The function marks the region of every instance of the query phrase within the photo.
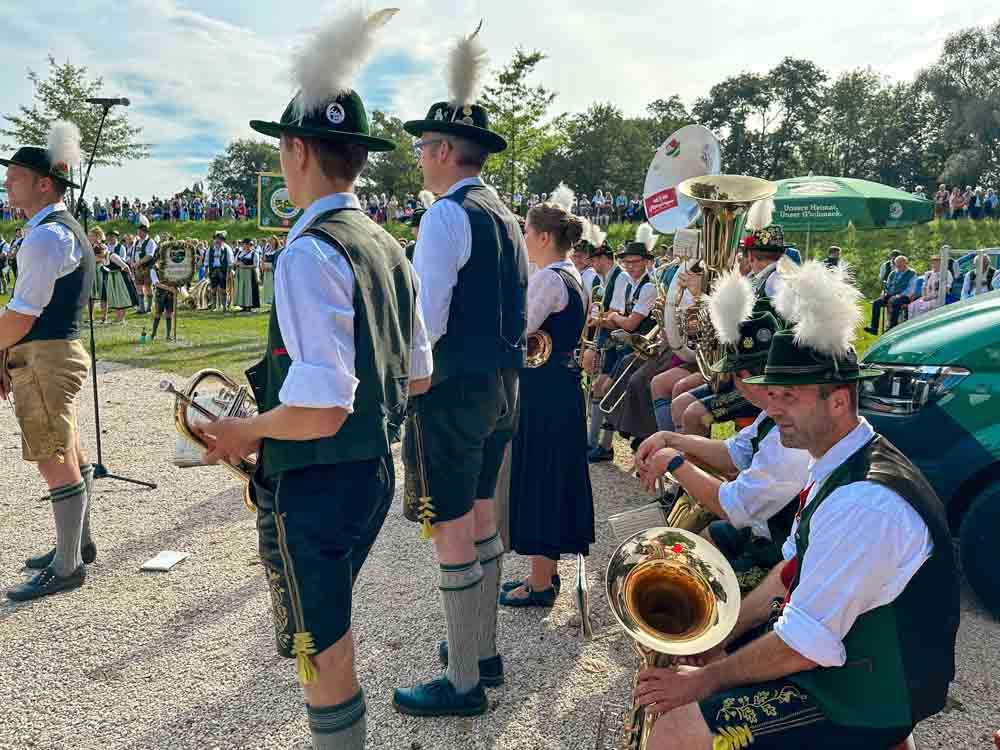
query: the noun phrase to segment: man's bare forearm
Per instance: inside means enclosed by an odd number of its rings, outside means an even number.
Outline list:
[[[753,641],[733,654],[704,666],[705,676],[714,693],[735,687],[780,679],[789,675],[816,668],[817,664],[803,656],[783,642],[777,634],[770,632]]]
[[[37,318],[8,309],[0,311],[0,350],[5,350],[17,344],[29,333]]]
[[[321,408],[296,407],[282,404],[270,411],[251,418],[251,429],[255,438],[260,439],[269,438],[278,440],[299,441],[318,439],[335,435],[347,419],[348,413],[345,409],[339,407]]]
[[[667,445],[680,451],[711,468],[728,475],[736,474],[737,468],[733,463],[726,445],[725,441],[706,438],[701,436],[673,433],[669,433]]]

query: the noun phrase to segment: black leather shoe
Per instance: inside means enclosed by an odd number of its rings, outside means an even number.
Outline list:
[[[484,714],[488,708],[488,702],[482,684],[477,684],[470,692],[459,694],[446,676],[408,688],[395,689],[393,705],[401,713],[417,716],[472,716]]]
[[[498,654],[497,656],[479,660],[480,682],[485,687],[498,687],[504,684],[504,677],[502,657]],[[447,641],[440,641],[438,653],[441,662],[444,667],[448,667],[448,659],[449,651]]]
[[[515,580],[506,582],[501,585],[501,591],[508,592],[513,590],[524,584],[524,580]],[[561,589],[561,577],[557,574],[552,577],[552,584],[557,594],[558,594]]]
[[[82,564],[77,570],[65,577],[57,576],[51,567],[44,569],[28,581],[7,591],[7,597],[12,600],[21,602],[36,599],[49,595],[82,587],[86,577],[85,568]]]
[[[590,451],[587,457],[589,463],[597,463],[611,461],[614,459],[614,453],[612,449],[604,449],[599,446],[598,447]]]
[[[52,563],[54,559],[56,550],[53,547],[49,552],[27,559],[24,564],[28,569],[42,570],[49,567]],[[81,550],[82,558],[84,564],[91,564],[95,561],[97,552],[96,544],[92,542],[91,543],[83,545]]]
[[[501,592],[499,599],[498,605],[515,608],[536,607],[549,608],[553,606],[557,597],[557,593],[553,587],[540,591],[536,591],[532,589],[526,583],[525,587],[528,593],[527,597],[512,597],[510,592]]]

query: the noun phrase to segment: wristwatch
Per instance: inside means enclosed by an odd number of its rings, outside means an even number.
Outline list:
[[[685,463],[686,458],[684,452],[678,452],[670,461],[667,466],[666,471],[672,474]]]

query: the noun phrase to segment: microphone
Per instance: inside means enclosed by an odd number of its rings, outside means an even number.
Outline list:
[[[130,100],[126,98],[89,98],[85,100],[87,103],[97,105],[109,107],[116,106],[130,106]]]

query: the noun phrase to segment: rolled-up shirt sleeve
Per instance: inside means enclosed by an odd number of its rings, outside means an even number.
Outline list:
[[[725,440],[725,445],[734,466],[741,471],[747,469],[751,464],[753,453],[752,440],[764,415],[760,415],[753,424],[741,430],[733,436]]]
[[[809,545],[800,565],[799,581],[774,628],[778,636],[791,648],[820,666],[837,668],[846,662],[846,651],[843,641],[859,616],[896,599],[933,550],[927,526],[913,508],[889,488],[870,482],[858,482],[836,489],[815,512],[810,523]]]
[[[13,297],[8,305],[11,310],[32,317],[39,317],[52,298],[56,281],[66,270],[67,259],[72,255],[74,241],[69,232],[56,225],[48,224],[33,228],[22,244],[17,256],[18,272]]]
[[[558,272],[537,272],[529,277],[527,295],[527,322],[526,333],[536,332],[550,315],[565,308],[569,301],[567,287]]]
[[[313,408],[341,407],[352,413],[355,392],[359,382],[355,375],[354,320],[353,296],[355,280],[350,265],[341,252],[314,238],[299,237],[287,247],[276,267],[275,289],[277,316],[284,344],[292,363],[279,394],[280,402],[286,405]]]
[[[631,312],[647,316],[649,315],[657,298],[658,292],[656,285],[652,283],[644,284],[640,290],[636,301]]]
[[[731,523],[737,528],[751,528],[760,536],[771,538],[767,521],[796,499],[806,484],[809,472],[810,457],[807,451],[787,448],[781,446],[778,428],[774,428],[762,439],[759,451],[753,456],[750,466],[739,473],[735,480],[721,484],[719,491],[719,500]]]

